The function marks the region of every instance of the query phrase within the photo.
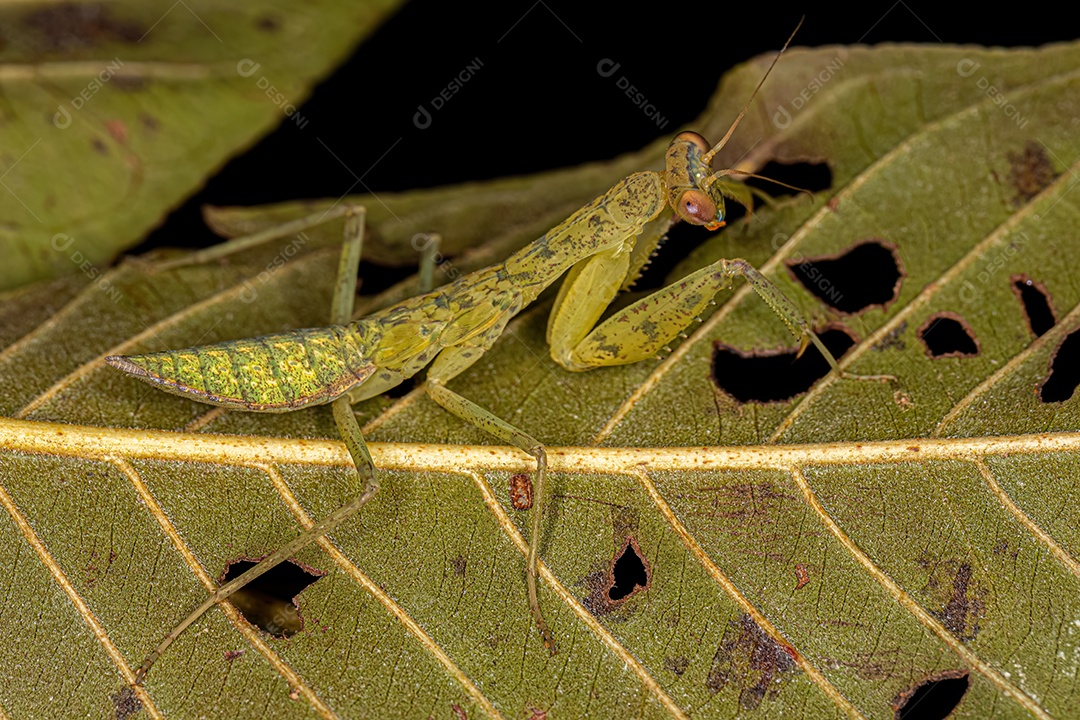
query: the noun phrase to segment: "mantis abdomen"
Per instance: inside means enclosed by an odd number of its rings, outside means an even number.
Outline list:
[[[355,325],[349,327],[337,326],[309,329],[177,350],[123,357],[111,356],[105,359],[109,364],[169,392],[227,408],[252,411],[283,412],[330,402],[370,376],[375,369],[365,346],[365,337]]]

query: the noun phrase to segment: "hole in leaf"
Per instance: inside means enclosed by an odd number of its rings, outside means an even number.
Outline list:
[[[927,353],[931,358],[952,357],[973,357],[979,354],[979,343],[971,328],[961,316],[950,312],[944,312],[931,315],[916,333],[926,346]]]
[[[622,552],[616,559],[612,568],[612,575],[613,583],[608,592],[609,599],[614,602],[624,600],[641,589],[645,589],[649,582],[649,575],[648,570],[639,553],[636,541],[631,538],[627,542]]]
[[[295,599],[298,594],[320,578],[322,574],[308,570],[290,560],[280,564],[256,579],[229,597],[230,601],[248,621],[270,634],[279,637],[288,637],[299,631],[303,624]],[[245,559],[232,562],[220,580],[222,584],[236,578],[258,563]]]
[[[877,239],[861,242],[836,255],[793,259],[785,262],[791,275],[812,293],[831,307],[844,314],[857,314],[874,307],[885,307],[896,299],[904,274],[894,245]]]
[[[1054,311],[1050,303],[1049,294],[1043,285],[1024,275],[1015,275],[1010,278],[1013,291],[1021,302],[1025,317],[1030,328],[1037,338],[1051,329],[1056,322]]]
[[[797,347],[773,351],[746,352],[717,342],[713,349],[712,378],[717,387],[740,403],[753,402],[785,402],[805,392],[818,380],[830,371],[829,363],[813,344],[796,360]],[[835,358],[839,358],[855,344],[856,340],[845,328],[834,326],[819,332],[819,337]]]
[[[1060,344],[1051,357],[1048,376],[1041,386],[1039,392],[1041,402],[1062,402],[1070,399],[1080,381],[1080,328],[1070,333]]]
[[[774,197],[798,195],[802,190],[817,192],[831,188],[833,180],[831,169],[826,162],[806,162],[784,163],[769,160],[757,173],[767,178],[793,186],[800,189],[788,188],[778,184],[757,178],[747,178],[744,184],[757,188]],[[738,175],[732,176],[738,180]]]
[[[904,693],[894,703],[896,720],[941,720],[949,716],[962,700],[970,685],[968,673],[963,671],[948,671],[928,678]]]

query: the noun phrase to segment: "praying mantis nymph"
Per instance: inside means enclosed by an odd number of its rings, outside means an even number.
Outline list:
[[[167,646],[208,609],[353,516],[379,489],[377,473],[350,405],[388,391],[429,365],[426,388],[431,399],[463,420],[536,458],[526,571],[529,607],[545,647],[555,653],[554,639],[544,619],[537,596],[538,551],[545,498],[546,455],[543,443],[445,386],[476,361],[498,340],[509,320],[565,274],[549,320],[547,336],[552,358],[570,372],[653,359],[707,308],[716,294],[741,275],[801,340],[800,352],[813,342],[837,373],[837,362],[790,301],[744,259],[721,259],[626,307],[597,326],[600,317],[619,291],[631,285],[674,218],[715,231],[725,224],[725,197],[745,203],[747,196],[722,177],[753,174],[734,170],[711,171],[710,162],[731,137],[770,72],[791,41],[790,36],[739,115],[715,147],[693,132],[681,132],[669,144],[664,172],[634,172],[501,264],[467,274],[450,283],[355,321],[351,319],[364,229],[364,207],[346,204],[218,247],[245,247],[345,217],[344,240],[328,326],[165,352],[105,358],[110,365],[166,391],[225,408],[259,412],[285,412],[328,403],[355,466],[360,492],[355,498],[238,577],[224,584],[170,633],[142,664],[135,677],[138,684]]]

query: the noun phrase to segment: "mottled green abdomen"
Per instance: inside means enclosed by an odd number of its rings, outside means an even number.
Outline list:
[[[330,402],[369,377],[376,368],[370,357],[378,339],[378,328],[365,324],[355,324],[347,328],[339,326],[303,330],[165,352],[128,356],[111,356],[105,359],[111,365],[169,392],[227,408],[263,412],[282,412]]]

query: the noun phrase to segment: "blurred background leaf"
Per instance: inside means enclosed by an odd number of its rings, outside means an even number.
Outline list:
[[[101,267],[132,246],[233,155],[282,122],[307,123],[298,108],[316,82],[398,5],[391,0],[348,4],[325,2],[297,4],[270,1],[227,4],[187,0],[173,3],[113,2],[7,4],[0,12],[0,86],[6,99],[0,125],[0,218],[1,289],[72,272],[78,267]]]

